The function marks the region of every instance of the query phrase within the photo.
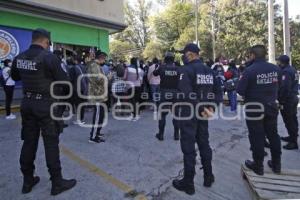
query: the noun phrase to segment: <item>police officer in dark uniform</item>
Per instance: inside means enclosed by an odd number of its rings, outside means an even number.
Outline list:
[[[295,68],[290,65],[290,58],[285,55],[281,55],[277,60],[279,65],[281,69],[281,82],[279,92],[279,102],[282,106],[281,113],[282,117],[288,132],[289,136],[280,138],[284,141],[288,143],[282,148],[290,150],[298,149],[298,145],[297,141],[298,135],[298,126],[297,111],[297,107],[299,102],[298,95],[298,87],[299,77],[297,72]]]
[[[259,175],[264,175],[264,169],[263,163],[264,159],[264,155],[265,137],[267,137],[270,143],[271,154],[272,160],[268,160],[268,164],[274,173],[281,173],[281,149],[280,138],[277,131],[278,103],[277,103],[279,84],[279,76],[280,70],[277,66],[267,62],[265,57],[267,53],[265,46],[261,45],[256,45],[251,48],[249,52],[253,62],[251,66],[247,67],[243,73],[238,84],[237,91],[240,95],[244,97],[245,103],[246,122],[249,133],[249,138],[253,157],[253,161],[247,160],[245,162],[246,167],[247,167]]]
[[[159,113],[159,132],[160,133],[156,134],[156,138],[161,141],[164,140],[164,132],[166,121],[166,117],[168,113],[167,109],[168,110],[171,111],[173,103],[175,103],[177,94],[177,86],[179,77],[178,68],[175,64],[174,61],[175,57],[173,53],[171,52],[167,52],[165,56],[165,63],[163,66],[159,66],[153,73],[154,76],[160,76],[161,81],[160,84],[160,105],[162,105],[158,108],[162,109]],[[174,135],[174,140],[179,140],[179,128],[178,121],[174,118],[173,117]],[[178,116],[178,109],[175,108],[176,113],[172,113],[177,116]]]
[[[47,166],[51,177],[52,184],[51,195],[56,195],[75,186],[77,180],[65,180],[62,176],[59,152],[59,135],[62,129],[52,118],[50,112],[51,104],[55,102],[50,93],[50,85],[55,81],[67,81],[67,76],[60,66],[60,62],[57,57],[47,50],[51,44],[49,32],[43,29],[35,29],[32,34],[32,43],[29,49],[19,54],[13,61],[12,74],[12,78],[16,81],[22,80],[24,97],[21,104],[22,127],[21,136],[23,143],[20,158],[21,171],[22,171],[24,178],[22,193],[29,193],[35,185],[39,182],[40,178],[34,175],[35,168],[34,163],[38,146],[39,137],[41,132],[44,143]]]
[[[214,181],[214,176],[212,170],[212,150],[209,144],[208,118],[212,116],[213,110],[218,105],[210,105],[210,103],[217,103],[215,100],[217,88],[216,81],[213,70],[202,63],[199,56],[200,49],[194,44],[187,44],[182,52],[185,56],[187,64],[180,70],[180,76],[178,86],[179,92],[184,94],[183,99],[178,100],[186,104],[181,106],[180,117],[180,125],[181,137],[180,135],[181,148],[184,156],[184,175],[183,179],[173,181],[173,186],[178,190],[183,191],[188,194],[191,195],[195,193],[194,182],[196,159],[195,143],[197,143],[200,153],[201,161],[204,172],[204,187],[210,187]],[[197,106],[198,102],[202,105],[198,108]],[[190,106],[185,106],[188,102]],[[188,119],[189,115],[192,119]]]

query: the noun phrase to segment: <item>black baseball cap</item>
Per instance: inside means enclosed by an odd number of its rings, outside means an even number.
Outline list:
[[[275,60],[282,62],[283,63],[289,63],[290,61],[290,60],[289,56],[285,55],[282,55],[280,56]]]
[[[98,50],[95,52],[95,56],[96,58],[103,57],[107,57],[107,54],[104,52],[100,50]]]
[[[195,53],[199,53],[200,52],[200,48],[195,44],[194,43],[190,43],[186,45],[183,50],[179,51],[179,53],[183,53],[183,54],[189,51]]]
[[[48,40],[49,38],[50,45],[52,44],[51,39],[51,33],[48,31],[42,28],[39,28],[35,29],[32,33],[32,38],[35,38],[36,35],[41,35],[47,38]]]

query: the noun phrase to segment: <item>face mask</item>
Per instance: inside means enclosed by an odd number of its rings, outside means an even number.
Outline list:
[[[188,64],[189,62],[186,56],[184,56],[186,55],[182,56],[182,60],[184,65]]]
[[[7,64],[9,65],[7,66],[11,67],[12,66],[12,62],[11,62]]]

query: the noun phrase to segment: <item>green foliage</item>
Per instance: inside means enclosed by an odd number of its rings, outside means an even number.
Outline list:
[[[296,66],[299,71],[300,69],[300,20],[297,22],[292,22],[290,23],[291,29],[291,37],[292,55],[292,63],[295,68]]]
[[[110,55],[111,59],[116,60],[128,60],[129,53],[134,47],[135,46],[128,42],[125,42],[117,40],[112,40],[114,41],[110,42]]]
[[[266,0],[217,0],[215,7],[215,14],[213,14],[211,0],[201,0],[198,12],[199,20],[198,27],[198,35],[202,56],[206,58],[212,58],[213,53],[212,36],[215,35],[216,43],[216,56],[222,55],[227,58],[235,58],[240,61],[244,59],[248,48],[253,45],[260,44],[268,45],[268,27],[267,20],[268,16]],[[151,3],[149,5],[146,0],[138,0],[138,3],[134,6],[126,4],[125,9],[126,20],[128,24],[128,28],[114,38],[120,41],[127,42],[135,48],[145,49],[141,55],[145,58],[151,59],[154,57],[162,58],[165,51],[172,49],[182,49],[186,43],[195,42],[196,26],[194,0],[155,0],[166,8],[161,12],[157,13],[153,16],[149,17]],[[293,64],[300,68],[300,20],[291,22],[291,37]],[[283,53],[283,31],[281,14],[279,5],[275,5],[275,27],[276,57]],[[124,43],[114,43],[120,45],[120,49],[126,49]],[[216,29],[212,31],[212,19],[214,19]],[[119,55],[117,52],[113,54]]]
[[[131,55],[134,56],[141,56],[142,52],[146,45],[149,41],[150,37],[150,31],[149,20],[150,12],[152,4],[151,1],[143,0],[137,0],[137,2],[133,5],[126,1],[124,6],[125,20],[127,27],[125,30],[119,33],[112,35],[113,40],[114,39],[113,49],[110,50],[114,56],[118,56],[119,49],[123,50],[125,46],[131,45],[130,46],[134,51],[127,50],[127,57]]]
[[[156,58],[160,59],[164,59],[163,58],[164,53],[166,50],[162,44],[153,40],[149,42],[146,47],[143,53],[143,57],[148,60],[151,60],[156,57]]]
[[[187,33],[186,28],[192,27],[194,19],[193,6],[191,3],[182,3],[173,0],[169,2],[166,9],[161,13],[160,13],[152,19],[153,31],[156,38],[161,43],[166,46],[166,49],[177,46],[176,45],[177,40],[182,36]]]

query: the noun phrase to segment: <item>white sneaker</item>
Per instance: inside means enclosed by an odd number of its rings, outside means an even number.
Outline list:
[[[85,122],[80,120],[75,120],[77,121],[73,121],[73,124],[81,126],[85,124]]]
[[[134,119],[133,114],[128,115],[130,116],[124,116],[124,120],[131,121]]]
[[[138,114],[136,117],[132,118],[132,121],[137,121],[141,118],[140,117]]]
[[[134,122],[138,120],[136,117],[135,117],[130,120]]]
[[[16,119],[16,116],[13,114],[8,115],[10,116],[6,116],[7,121],[8,120],[11,120]]]

